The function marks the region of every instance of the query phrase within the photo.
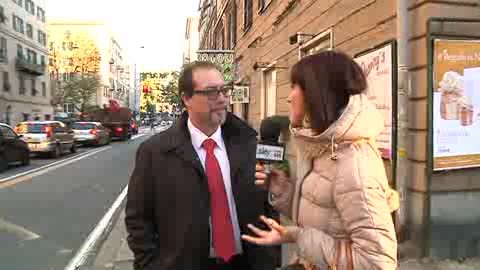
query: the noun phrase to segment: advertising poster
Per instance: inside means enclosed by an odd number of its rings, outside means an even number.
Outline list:
[[[377,138],[378,146],[381,152],[382,158],[387,159],[392,159],[392,100],[393,78],[393,59],[392,57],[393,45],[390,43],[379,48],[362,55],[355,57],[355,61],[361,66],[367,78],[368,88],[367,86],[366,94],[372,103],[376,105],[377,109],[382,113],[385,123],[385,129]]]
[[[234,54],[234,50],[201,50],[197,52],[198,61],[208,61],[213,63],[220,67],[224,77],[225,84],[233,84],[235,76]]]
[[[434,41],[433,70],[433,170],[457,169],[480,166],[480,82],[480,41],[464,40],[444,40],[438,39]]]

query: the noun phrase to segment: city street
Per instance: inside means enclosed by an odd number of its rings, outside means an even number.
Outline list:
[[[134,163],[135,153],[139,144],[151,135],[150,132],[142,132],[127,142],[113,142],[109,145],[97,148],[81,147],[76,155],[66,155],[57,160],[45,158],[33,158],[30,166],[13,168],[0,175],[0,250],[1,269],[29,270],[33,269],[44,270],[63,269],[76,253],[83,243],[127,185]]]

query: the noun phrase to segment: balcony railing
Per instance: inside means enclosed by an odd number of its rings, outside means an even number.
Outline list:
[[[38,76],[43,75],[45,74],[46,66],[44,65],[31,63],[26,59],[22,57],[17,57],[16,60],[16,70]]]

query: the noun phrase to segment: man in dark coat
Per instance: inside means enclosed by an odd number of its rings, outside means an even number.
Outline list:
[[[223,76],[213,64],[206,62],[196,62],[184,68],[179,80],[179,90],[187,110],[173,127],[148,139],[138,149],[135,168],[130,180],[125,219],[128,234],[128,243],[135,256],[134,266],[135,270],[221,270],[225,269],[238,270],[270,270],[275,268],[272,256],[265,247],[251,245],[241,240],[241,234],[249,233],[248,224],[258,224],[259,216],[264,214],[265,193],[254,185],[255,172],[256,132],[241,120],[226,111],[231,90],[224,86]]]

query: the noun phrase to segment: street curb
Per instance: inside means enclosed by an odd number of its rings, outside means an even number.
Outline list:
[[[128,185],[127,185],[94,229],[89,235],[86,240],[76,254],[70,261],[65,268],[65,270],[69,270],[88,269],[88,266],[93,263],[97,254],[103,243],[107,240],[109,235],[117,221],[121,213],[122,212],[128,190]]]

